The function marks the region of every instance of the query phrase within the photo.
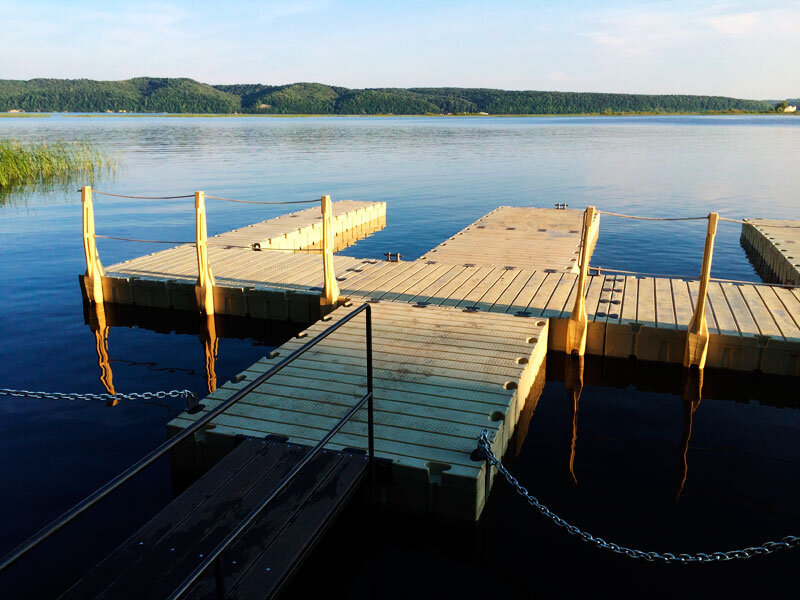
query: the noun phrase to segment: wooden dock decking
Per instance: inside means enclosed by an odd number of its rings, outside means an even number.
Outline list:
[[[487,426],[499,454],[506,448],[524,406],[536,405],[546,350],[565,351],[567,322],[576,300],[582,211],[500,207],[413,262],[393,262],[333,256],[333,264],[342,297],[354,303],[373,302],[375,347],[376,451],[391,462],[396,476],[386,498],[414,508],[473,518],[479,515],[486,496],[482,465],[468,459],[480,430]],[[364,340],[362,327],[350,323],[220,417],[201,437],[208,443],[224,443],[233,435],[284,435],[302,444],[318,440],[336,418],[364,389]],[[699,281],[602,274],[587,277],[585,301],[588,320],[586,353],[683,364],[689,325],[698,301]],[[319,307],[324,274],[319,254],[284,250],[255,252],[248,247],[256,236],[245,227],[226,243],[226,234],[209,239],[208,258],[216,280],[213,290],[216,313],[310,323],[309,336],[327,327]],[[706,317],[709,333],[706,366],[800,376],[800,290],[785,287],[712,281],[708,287]],[[107,267],[102,283],[105,296],[112,302],[197,311],[194,289],[198,269],[193,246],[184,246]],[[281,346],[275,356],[264,358],[241,374],[242,381],[226,383],[204,401],[210,409],[305,340],[299,337]],[[357,419],[336,435],[334,448],[364,447],[366,423]],[[382,220],[380,205],[377,219],[343,218],[342,234]],[[595,218],[586,239],[589,259],[600,230]],[[196,417],[184,413],[169,424],[171,432],[190,424]],[[267,239],[280,239],[277,224],[260,225]],[[338,306],[328,317],[337,320],[353,308]],[[298,234],[294,243],[319,243],[303,237]]]
[[[548,321],[488,313],[473,313],[446,307],[415,307],[409,304],[383,301],[372,304],[373,318],[375,418],[375,456],[392,460],[391,501],[408,507],[472,519],[480,514],[486,495],[483,464],[469,459],[482,428],[490,429],[496,452],[504,451],[527,401],[536,402],[543,380],[542,366],[546,353]],[[214,428],[207,431],[206,436],[242,434],[254,436],[281,435],[301,444],[315,444],[365,391],[366,374],[363,321],[352,320],[216,419]],[[202,401],[208,411],[331,324],[322,320],[242,373],[240,382],[228,382]],[[362,411],[333,438],[329,448],[365,447],[367,442],[366,411]],[[170,430],[182,429],[202,415],[183,414],[169,423]],[[343,306],[327,318],[339,319],[355,307]]]
[[[741,241],[756,269],[765,281],[800,286],[800,221],[757,219],[748,219],[742,226]]]
[[[536,208],[533,213],[530,208],[501,206],[426,253],[419,259],[451,264],[462,264],[466,262],[481,266],[508,266],[531,269],[539,268],[578,273],[583,223],[583,212],[573,210]],[[597,214],[590,232],[590,255],[597,240],[599,229],[599,214]]]
[[[292,252],[318,249],[322,239],[321,217],[317,209],[306,209],[208,238],[209,261],[216,280],[214,296],[219,313],[267,319],[312,322],[320,317],[319,299],[311,297],[322,285],[322,262],[318,252]],[[197,280],[197,261],[194,244],[186,244],[106,267],[102,284],[105,298],[112,303],[182,310],[196,310],[194,285]],[[386,221],[386,203],[377,202],[339,201],[332,204],[333,213],[334,243],[338,250],[383,228]],[[337,256],[337,271],[361,265],[361,260]],[[252,244],[260,244],[261,251],[254,251]]]

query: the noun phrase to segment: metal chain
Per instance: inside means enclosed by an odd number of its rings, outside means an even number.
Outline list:
[[[143,400],[173,398],[180,398],[195,399],[194,393],[189,390],[179,390],[135,393],[119,393],[115,394],[103,393],[99,394],[91,393],[71,393],[18,390],[0,388],[0,396],[23,397],[45,399],[74,400],[84,400],[88,401],[97,400],[107,401],[118,400]]]
[[[791,535],[785,537],[779,542],[769,541],[758,546],[724,552],[701,553],[691,554],[684,553],[680,554],[664,553],[634,549],[609,542],[600,537],[596,537],[567,522],[544,505],[514,478],[492,451],[488,438],[488,431],[484,428],[478,439],[478,446],[487,462],[496,467],[512,487],[543,515],[560,527],[584,541],[606,550],[635,559],[643,559],[650,562],[677,563],[685,564],[694,563],[706,563],[746,558],[769,554],[779,550],[795,548],[800,546],[800,537]]]

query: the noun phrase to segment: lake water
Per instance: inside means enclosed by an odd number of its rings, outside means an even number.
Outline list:
[[[122,164],[118,172],[93,183],[101,191],[155,196],[206,193],[249,200],[306,200],[328,193],[335,199],[387,201],[387,228],[343,252],[378,259],[390,250],[412,260],[498,205],[551,207],[558,202],[647,216],[699,216],[715,210],[728,217],[800,218],[800,118],[773,116],[582,118],[268,118],[56,117],[0,120],[0,136],[21,139],[89,139],[113,152]],[[575,485],[566,470],[572,418],[560,363],[548,364],[548,381],[513,469],[527,485],[557,512],[613,542],[675,552],[729,549],[800,533],[800,415],[796,381],[708,372],[705,383],[715,398],[703,400],[695,413],[685,486],[677,502],[674,497],[684,419],[678,370],[587,359],[587,384],[580,399]],[[601,555],[545,522],[506,486],[497,486],[480,527],[378,510],[348,511],[286,593],[290,598],[325,592],[336,597],[398,597],[493,591],[521,599],[549,584],[562,586],[562,593],[608,589],[618,593],[680,591],[685,596],[704,588],[737,592],[750,583],[765,592],[788,583],[798,553],[702,568],[644,566]],[[67,188],[6,197],[1,205],[0,388],[102,392],[94,335],[85,321],[77,277],[85,268],[80,232],[79,181]],[[121,404],[112,408],[96,403],[0,397],[0,554],[5,552],[164,440],[166,422],[182,410],[181,400]],[[13,575],[12,589],[46,562],[49,573],[19,598],[47,595],[114,546],[168,500],[173,492],[169,463],[158,464],[33,555]],[[122,392],[179,389],[206,390],[204,353],[197,322],[189,316],[178,328],[157,315],[134,315],[111,329],[108,346],[115,389]],[[695,277],[700,267],[706,223],[625,221],[604,216],[592,265]],[[193,200],[137,201],[97,197],[95,209],[98,234],[151,239],[193,239]],[[232,322],[226,326],[233,337],[221,339],[216,376],[223,382],[291,335],[291,328]],[[738,242],[739,225],[721,222],[714,257],[713,276],[759,281]],[[285,207],[208,202],[210,235],[284,213]],[[162,246],[99,240],[104,265],[159,250]]]

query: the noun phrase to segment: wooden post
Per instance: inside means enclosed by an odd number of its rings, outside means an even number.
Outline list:
[[[585,299],[586,278],[588,272],[590,239],[596,210],[594,206],[588,206],[585,212],[584,219],[581,251],[580,256],[580,268],[577,286],[575,303],[567,324],[567,332],[565,346],[565,351],[569,354],[581,356],[585,354],[588,321],[586,312]]]
[[[199,309],[209,316],[214,314],[214,303],[213,288],[215,284],[214,278],[209,265],[207,245],[207,230],[204,191],[195,192],[196,227],[196,246],[198,269],[198,278],[195,288],[196,297]]]
[[[323,228],[323,233],[322,237],[323,245],[323,275],[324,279],[323,292],[320,301],[321,306],[335,306],[338,300],[339,294],[339,287],[335,275],[333,263],[333,256],[334,236],[332,224],[332,213],[331,200],[329,195],[323,195],[321,198],[321,204]]]
[[[104,301],[102,283],[104,271],[100,261],[96,245],[93,207],[91,186],[83,186],[81,190],[82,200],[83,241],[87,268],[84,278],[84,287],[87,298],[90,302],[101,305]]]
[[[707,355],[709,337],[705,311],[707,300],[707,291],[710,278],[714,241],[719,217],[718,213],[709,213],[708,218],[708,224],[697,304],[692,318],[688,326],[687,337],[684,359],[684,367],[695,365],[700,369],[704,368]]]

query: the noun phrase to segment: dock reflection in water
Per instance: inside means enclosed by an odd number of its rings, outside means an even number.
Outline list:
[[[686,485],[689,469],[690,444],[696,412],[703,397],[745,403],[755,401],[761,404],[783,408],[800,408],[800,398],[790,392],[792,383],[788,378],[749,373],[714,370],[687,370],[682,367],[631,360],[589,357],[585,366],[583,358],[569,357],[565,354],[552,352],[548,356],[547,381],[563,381],[570,413],[570,429],[567,468],[570,479],[574,485],[579,485],[575,470],[576,450],[579,438],[578,415],[579,401],[585,385],[625,389],[630,388],[643,392],[666,393],[679,398],[682,404],[683,424],[679,445],[675,487],[673,494],[676,502],[680,499]]]
[[[283,322],[277,322],[222,315],[208,316],[186,312],[162,309],[140,308],[135,306],[111,304],[91,304],[84,301],[84,321],[95,336],[95,347],[100,371],[99,379],[108,394],[115,394],[111,362],[124,362],[130,365],[146,365],[148,369],[173,372],[187,370],[179,367],[158,366],[154,363],[142,362],[109,357],[109,335],[112,327],[140,328],[160,333],[192,334],[197,335],[204,355],[205,378],[207,393],[217,390],[217,379],[216,366],[219,353],[219,338],[251,339],[255,345],[278,346],[302,330],[304,326]],[[115,407],[119,400],[113,400],[108,404]]]

